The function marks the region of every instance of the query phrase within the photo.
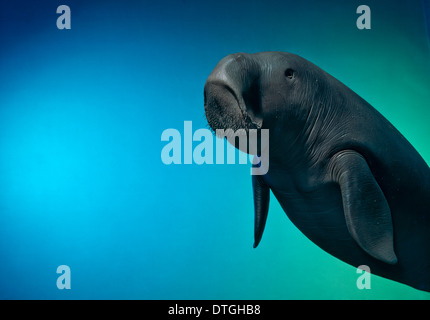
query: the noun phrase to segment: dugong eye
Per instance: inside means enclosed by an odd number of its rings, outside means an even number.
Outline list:
[[[289,68],[285,71],[285,77],[288,79],[293,79],[294,77],[294,70]]]

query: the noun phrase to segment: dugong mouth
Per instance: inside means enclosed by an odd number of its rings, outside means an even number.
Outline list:
[[[236,131],[240,129],[244,129],[248,133],[250,129],[262,129],[263,120],[260,114],[260,108],[255,107],[256,103],[249,103],[246,95],[238,95],[234,89],[229,85],[225,83],[214,81],[216,82],[206,82],[204,93],[204,103],[205,113],[209,126],[215,134],[218,129],[228,130],[229,129]]]
[[[223,83],[207,83],[205,87],[204,96],[204,101],[205,113],[209,126],[215,135],[219,138],[224,138],[236,148],[246,153],[253,154],[261,154],[261,132],[263,121],[261,117],[257,117],[247,106],[243,97],[238,95],[230,86]],[[255,132],[250,132],[251,129]]]

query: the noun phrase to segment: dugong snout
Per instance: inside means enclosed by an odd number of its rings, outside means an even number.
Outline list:
[[[218,129],[231,129],[235,131],[241,129],[261,129],[263,122],[259,79],[260,71],[259,63],[249,54],[243,53],[237,53],[228,56],[221,60],[209,76],[204,87],[204,95],[205,113],[210,127],[215,131]]]

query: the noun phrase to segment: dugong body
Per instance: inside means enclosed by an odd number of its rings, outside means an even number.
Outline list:
[[[269,171],[264,175],[252,177],[255,211],[255,247],[260,243],[268,212],[270,189],[292,222],[313,242],[328,253],[353,266],[367,265],[373,273],[430,293],[430,170],[427,164],[407,140],[375,109],[345,85],[310,62],[294,54],[279,52],[262,52],[254,54],[241,53],[230,55],[220,61],[208,78],[204,90],[206,116],[211,129],[269,129]]]

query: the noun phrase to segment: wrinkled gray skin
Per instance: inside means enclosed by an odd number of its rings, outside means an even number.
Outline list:
[[[220,61],[207,80],[204,91],[206,116],[211,129],[270,129],[269,172],[265,175],[252,177],[255,211],[255,248],[261,240],[269,206],[270,189],[292,222],[313,242],[328,253],[353,266],[368,265],[372,273],[430,292],[430,168],[407,140],[376,110],[346,86],[310,62],[294,54],[278,52],[263,52],[254,54],[241,53],[230,55]]]

